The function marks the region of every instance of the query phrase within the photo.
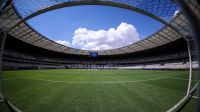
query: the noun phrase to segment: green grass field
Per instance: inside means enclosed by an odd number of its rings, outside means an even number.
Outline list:
[[[8,71],[3,72],[3,78],[4,92],[7,98],[15,105],[21,110],[25,112],[163,112],[167,110],[174,105],[181,99],[186,95],[186,92],[188,80],[188,71],[183,71],[139,70],[82,70],[74,69],[72,70],[30,70]],[[186,112],[195,112],[195,100],[193,104],[186,107]]]

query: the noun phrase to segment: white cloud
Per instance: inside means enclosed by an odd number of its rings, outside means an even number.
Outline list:
[[[181,10],[176,10],[174,13],[173,18],[176,17],[176,16],[180,11]]]
[[[107,30],[97,30],[99,31],[90,30],[86,28],[79,28],[74,31],[74,35],[72,39],[73,39],[71,44],[73,47],[77,47],[82,49],[91,50],[101,50],[118,48],[124,46],[128,45],[140,40],[139,35],[136,28],[133,25],[122,22],[117,28],[111,28]]]
[[[56,42],[63,45],[67,46],[71,46],[71,43],[68,41],[58,40],[54,41]]]

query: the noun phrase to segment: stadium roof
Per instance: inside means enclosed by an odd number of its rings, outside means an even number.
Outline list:
[[[127,53],[131,53],[152,48],[171,42],[175,40],[190,35],[190,30],[189,25],[182,12],[180,11],[178,6],[171,2],[171,0],[98,0],[100,1],[92,0],[81,0],[83,1],[75,0],[33,0],[29,1],[25,0],[14,0],[14,3],[8,6],[0,17],[0,29],[6,31],[11,35],[21,40],[30,44],[50,50],[60,52],[71,54],[84,55],[88,55],[92,52],[98,52],[99,55],[111,55]],[[27,20],[38,15],[46,12],[52,10],[65,7],[73,6],[77,5],[105,5],[119,7],[124,8],[141,13],[157,20],[166,26],[145,39],[127,46],[115,49],[107,50],[94,51],[88,50],[82,50],[69,47],[60,44],[53,41],[42,35],[26,23]]]

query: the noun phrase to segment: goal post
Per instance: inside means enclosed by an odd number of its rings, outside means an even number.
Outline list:
[[[0,31],[0,100],[2,100],[3,102],[4,99],[2,87],[2,78],[3,80],[2,73],[2,65],[3,51],[4,47],[6,38],[7,37],[7,33],[6,33],[2,31]]]
[[[195,0],[174,0],[176,3],[180,5],[182,12],[183,10],[184,15],[187,19],[190,25],[191,30],[191,34],[187,37],[188,52],[189,60],[189,75],[188,86],[186,96],[182,99],[180,101],[167,111],[168,112],[172,112],[181,111],[185,105],[189,102],[189,101],[194,95],[197,99],[198,97],[198,106],[197,110],[198,112],[200,111],[200,107],[199,90],[200,88],[199,83],[200,65],[199,67],[200,57],[200,17],[194,13],[194,10],[198,10],[200,13],[200,9],[197,9],[197,7],[193,5],[200,4]],[[194,3],[195,1],[195,4]]]
[[[190,40],[192,41],[188,41],[187,43],[188,47],[189,61],[189,65],[190,65],[189,69],[190,67],[189,72],[189,76],[188,80],[189,79],[188,83],[187,96],[191,96],[191,93],[194,88],[196,91],[195,96],[198,97],[197,94],[196,94],[197,93],[197,89],[199,82],[199,73],[198,69],[199,65],[198,60],[198,56],[197,52],[198,52],[196,48],[195,49],[195,45],[194,41]]]

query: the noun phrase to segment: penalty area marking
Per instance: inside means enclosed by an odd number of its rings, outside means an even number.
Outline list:
[[[110,81],[102,82],[104,81],[100,82],[89,82],[85,81],[83,82],[79,81],[81,82],[77,82],[63,81],[59,81],[44,79],[33,78],[23,77],[15,77],[17,78],[13,78],[1,79],[3,80],[7,80],[22,79],[28,79],[32,80],[43,81],[55,83],[67,83],[71,84],[75,83],[79,84],[78,83],[84,84],[85,83],[130,83],[143,82],[150,81],[159,80],[166,79],[181,80],[187,80],[189,79],[179,78],[168,77],[160,78],[156,78],[152,79],[142,80],[128,81],[117,81],[119,82],[115,81],[117,82]]]

